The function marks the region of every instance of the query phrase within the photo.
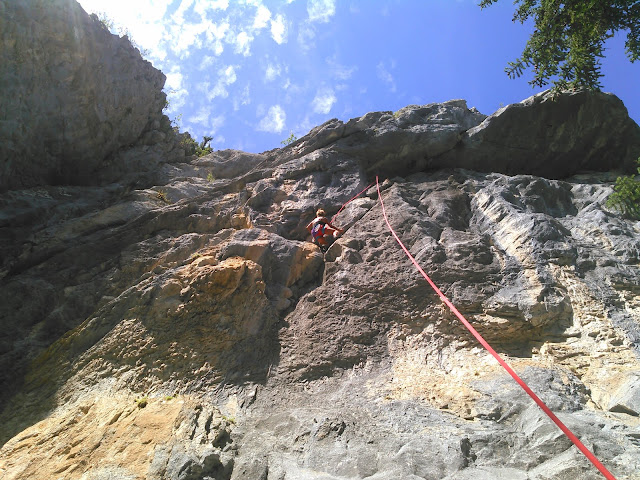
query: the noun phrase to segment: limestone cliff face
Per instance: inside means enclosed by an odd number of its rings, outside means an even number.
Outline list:
[[[597,472],[451,315],[410,264],[387,230],[374,187],[346,206],[335,222],[348,231],[324,254],[308,240],[304,227],[321,205],[331,214],[369,183],[376,168],[385,171],[394,161],[404,176],[383,177],[381,188],[391,224],[422,266],[463,313],[538,394],[619,479],[634,479],[639,471],[640,279],[640,226],[603,207],[616,173],[581,173],[583,156],[562,165],[569,177],[557,179],[495,171],[485,155],[474,156],[475,172],[455,163],[468,138],[479,138],[472,149],[495,151],[491,122],[458,100],[441,104],[407,107],[396,115],[380,111],[346,123],[330,121],[286,148],[260,154],[226,151],[159,168],[156,187],[136,191],[116,182],[107,188],[58,186],[8,192],[1,196],[3,242],[0,298],[2,395],[0,468],[3,478],[280,479],[553,479],[600,478]],[[604,125],[600,137],[580,137],[580,152],[597,150],[604,139],[620,145],[619,168],[632,148]],[[617,117],[617,100],[599,93],[584,100],[602,110],[615,109],[604,118]],[[513,110],[531,122],[538,100],[528,100]],[[560,131],[575,130],[576,111],[567,110]],[[449,168],[434,169],[429,160],[451,154]],[[625,132],[633,138],[639,128],[627,118]],[[561,104],[584,108],[574,97]],[[385,136],[400,149],[383,147]],[[531,149],[544,151],[545,139]]]
[[[70,183],[83,185],[99,183],[105,174],[110,181],[131,169],[126,160],[117,158],[116,153],[122,148],[138,143],[161,144],[171,132],[169,122],[161,113],[166,100],[162,90],[165,80],[164,74],[142,59],[138,50],[132,47],[128,39],[112,35],[95,17],[87,15],[75,0],[1,0],[0,8],[0,191],[31,186]],[[172,156],[168,151],[163,152],[165,159]]]
[[[368,114],[345,122],[331,120],[285,148],[257,154],[226,150],[197,159],[189,157],[159,125],[161,75],[146,65],[124,40],[112,36],[70,2],[0,2],[3,50],[0,77],[33,75],[32,89],[47,79],[34,64],[39,49],[29,47],[22,58],[15,38],[68,46],[79,40],[97,50],[85,55],[71,49],[66,58],[39,53],[58,83],[47,94],[25,96],[24,84],[9,82],[24,103],[0,99],[27,128],[17,129],[2,120],[2,189],[0,209],[0,477],[8,479],[336,480],[595,479],[602,477],[451,314],[414,269],[386,229],[376,188],[369,188],[338,215],[335,222],[347,232],[324,254],[310,242],[305,227],[320,205],[332,214],[379,175],[389,221],[417,260],[458,308],[546,403],[618,479],[640,479],[640,222],[627,220],[603,206],[618,172],[626,170],[640,153],[640,131],[617,98],[610,94],[569,93],[553,98],[544,93],[485,117],[461,100]],[[135,92],[146,91],[148,105],[138,105],[117,82],[137,77]],[[89,73],[98,64],[110,71],[98,89]],[[76,116],[103,130],[89,139]],[[107,163],[86,153],[94,149],[112,153]],[[132,138],[114,130],[131,119]],[[31,169],[21,159],[31,159],[36,147],[43,152]],[[70,112],[48,112],[62,98]],[[86,172],[96,172],[98,185],[82,181]]]

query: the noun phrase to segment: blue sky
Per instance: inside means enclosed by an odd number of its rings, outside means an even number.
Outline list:
[[[461,98],[487,115],[504,105],[522,100],[539,91],[528,85],[531,73],[511,81],[504,72],[506,64],[520,55],[533,27],[512,22],[514,7],[512,0],[503,0],[482,11],[474,0],[78,0],[88,13],[105,13],[119,29],[127,28],[136,43],[148,52],[144,56],[167,75],[168,116],[199,140],[205,135],[214,136],[212,146],[217,149],[233,148],[255,153],[275,148],[293,132],[299,138],[313,127],[335,117],[345,121],[372,111],[395,110],[410,104],[424,104]],[[640,82],[640,63],[631,64],[624,54],[624,35],[609,40],[607,55],[603,62],[603,90],[613,92],[623,100],[635,122],[640,123],[640,98],[636,87]]]

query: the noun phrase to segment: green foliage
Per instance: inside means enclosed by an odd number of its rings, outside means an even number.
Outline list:
[[[144,408],[147,406],[148,402],[148,398],[146,397],[142,397],[140,398],[135,400],[136,403],[138,408]]]
[[[187,155],[191,155],[195,154],[195,150],[198,145],[196,141],[190,136],[188,132],[181,134],[180,144],[185,150]],[[174,132],[175,130],[177,134],[177,127],[174,127]]]
[[[204,136],[202,141],[200,143],[196,148],[196,156],[201,157],[210,153],[213,152],[213,149],[209,144],[213,137],[209,136]]]
[[[281,140],[281,145],[285,146],[290,144],[294,142],[298,139],[291,130],[289,137],[282,141]]]
[[[640,219],[640,180],[634,176],[623,176],[617,178],[614,187],[614,192],[608,198],[606,204],[608,207],[616,209],[626,216],[635,219]],[[640,176],[640,158],[638,158],[638,173]]]
[[[210,183],[211,182],[215,181],[215,177],[213,175],[211,171],[209,171],[207,175],[207,179]]]
[[[187,155],[196,155],[197,157],[201,157],[208,154],[213,152],[213,148],[209,144],[213,137],[208,136],[204,136],[204,138],[199,144],[192,138],[188,132],[184,132],[180,141],[180,145],[185,149]],[[175,132],[178,133],[178,126],[173,127]]]
[[[178,114],[171,122],[172,128],[175,133],[178,134],[180,129],[181,128],[180,123],[182,119],[182,114]],[[190,136],[189,135],[189,139],[192,140]]]
[[[534,68],[534,77],[529,83],[535,87],[546,86],[552,79],[555,91],[584,88],[598,91],[601,87],[599,80],[602,75],[600,59],[604,56],[604,43],[618,31],[622,30],[627,32],[626,53],[632,63],[640,58],[640,2],[636,0],[514,0],[517,7],[512,20],[522,23],[532,17],[535,23],[535,29],[527,43],[521,57],[510,63],[505,70],[510,78],[520,77],[527,68]],[[481,8],[486,8],[499,0],[482,0],[479,4]]]

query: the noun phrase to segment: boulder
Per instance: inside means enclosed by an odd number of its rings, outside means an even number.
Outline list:
[[[640,416],[640,375],[630,375],[626,381],[614,394],[609,404],[609,411],[623,413],[634,416]]]
[[[640,127],[629,117],[625,105],[613,94],[587,91],[567,92],[557,95],[548,91],[502,108],[488,117],[480,124],[466,131],[456,147],[431,163],[431,167],[457,166],[479,171],[497,171],[511,175],[524,173],[549,178],[564,178],[581,171],[609,171],[615,169],[633,172],[636,159],[640,156]]]

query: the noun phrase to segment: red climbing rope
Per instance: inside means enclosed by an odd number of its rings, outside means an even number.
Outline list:
[[[394,238],[417,269],[441,299],[479,342],[499,363],[536,403],[551,419],[573,443],[592,463],[608,480],[617,480],[602,464],[568,428],[559,419],[549,408],[496,352],[465,318],[442,292],[424,271],[401,241],[393,229],[388,219],[380,191],[378,180],[376,176],[376,186],[385,221]]]
[[[352,201],[356,199],[376,183],[377,182],[372,182],[365,188],[360,192],[349,200],[343,204],[339,211],[332,217],[331,222],[332,223],[333,223],[335,219],[341,211],[345,208],[347,204],[351,203]]]

